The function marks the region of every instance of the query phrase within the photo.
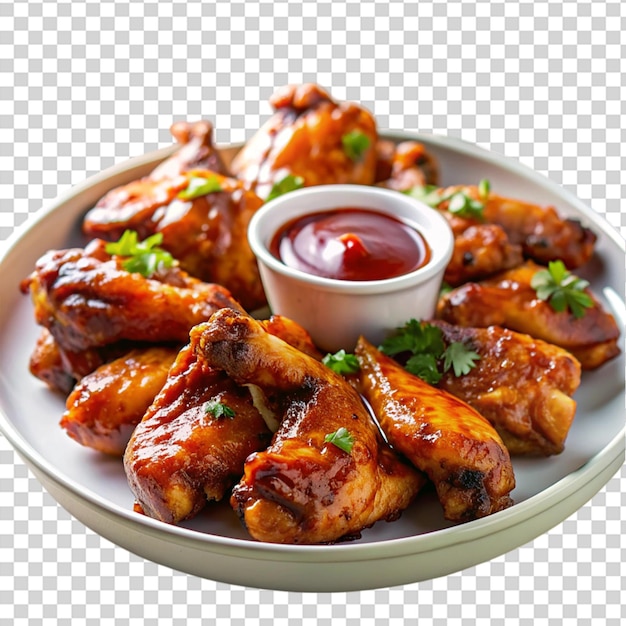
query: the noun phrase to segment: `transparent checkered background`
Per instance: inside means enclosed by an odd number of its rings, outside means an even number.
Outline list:
[[[277,85],[311,80],[329,88],[337,98],[360,101],[374,112],[381,127],[414,129],[457,136],[520,160],[576,193],[624,236],[626,223],[621,200],[626,197],[624,146],[626,5],[618,0],[487,2],[481,0],[413,1],[217,1],[134,2],[120,1],[57,2],[0,0],[0,161],[0,239],[4,239],[45,203],[89,175],[122,160],[171,143],[168,128],[174,119],[213,119],[218,142],[243,141],[269,114],[267,99]],[[125,625],[143,617],[143,624],[350,624],[377,625],[420,622],[420,626],[474,623],[482,619],[495,624],[619,624],[625,619],[625,469],[575,515],[533,542],[488,563],[430,582],[361,593],[301,594],[241,588],[192,577],[135,557],[92,533],[52,501],[0,435],[0,625],[72,624]]]

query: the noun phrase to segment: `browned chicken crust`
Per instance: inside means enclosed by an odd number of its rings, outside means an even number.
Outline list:
[[[38,324],[47,328],[62,349],[76,352],[125,340],[159,343],[174,342],[182,344],[188,340],[189,329],[208,318],[221,307],[241,308],[226,289],[218,285],[201,282],[175,267],[146,278],[140,274],[128,272],[122,268],[122,259],[106,253],[104,240],[94,240],[83,249],[51,250],[40,258],[33,273],[21,283],[23,293],[30,292],[35,306],[35,317]]]
[[[452,324],[471,327],[501,326],[557,345],[572,353],[584,369],[594,369],[618,355],[620,350],[617,344],[620,332],[613,316],[607,312],[589,289],[585,291],[593,300],[593,307],[585,309],[584,317],[576,318],[568,311],[556,312],[548,302],[539,299],[530,284],[535,273],[543,268],[530,260],[522,265],[483,281],[466,283],[442,296],[438,304],[437,317]]]
[[[136,350],[101,366],[78,382],[67,398],[65,411],[60,423],[70,437],[85,446],[115,456],[122,456],[133,431],[164,384],[170,367],[178,353],[178,348],[155,346]]]
[[[486,516],[510,506],[514,503],[509,495],[515,485],[514,474],[508,451],[492,425],[474,409],[461,400],[445,391],[433,387],[405,370],[400,364],[383,354],[361,336],[355,350],[360,366],[361,388],[390,444],[407,458],[433,481],[446,518],[455,521],[466,521]]]
[[[445,343],[461,342],[481,356],[466,375],[456,376],[452,370],[445,373],[437,386],[464,400],[492,423],[512,455],[548,456],[562,452],[566,438],[575,416],[576,402],[572,397],[580,384],[581,376],[580,364],[570,353],[563,349],[528,335],[493,326],[486,328],[469,328],[454,326],[438,320],[429,322],[442,330]]]
[[[423,144],[415,141],[404,141],[397,144],[391,141],[379,139],[376,145],[377,160],[375,182],[381,186],[399,191],[406,191],[416,186],[433,185],[438,184],[439,174],[438,163],[432,154],[428,152]]]
[[[182,269],[201,281],[217,283],[227,288],[245,309],[254,310],[267,304],[260,278],[256,259],[248,244],[247,231],[251,217],[259,209],[263,202],[256,194],[243,188],[243,183],[208,170],[195,169],[173,178],[153,180],[148,178],[115,190],[103,199],[85,216],[83,227],[86,234],[116,241],[126,229],[137,231],[141,239],[159,232],[162,236],[161,247],[171,253],[179,262]],[[211,179],[219,186],[220,190],[190,199],[181,198],[178,194],[195,178]]]
[[[277,90],[269,100],[275,112],[269,119],[245,145],[231,163],[231,170],[236,177],[242,180],[262,198],[266,198],[274,185],[289,175],[303,178],[303,186],[343,183],[371,185],[375,182],[377,129],[375,121],[371,113],[357,104],[334,101],[326,91],[314,84],[288,85]],[[369,139],[369,144],[358,157],[351,157],[344,147],[343,138],[351,132],[359,132]]]
[[[199,349],[213,366],[223,369],[236,383],[257,385],[282,421],[269,448],[250,456],[246,462],[244,477],[234,489],[231,501],[252,536],[259,540],[278,543],[325,543],[356,535],[380,519],[394,519],[408,505],[424,482],[423,477],[398,459],[386,445],[357,392],[342,378],[324,365],[265,332],[256,321],[239,313],[223,311],[215,314],[200,336]],[[354,439],[351,451],[345,451],[324,439],[344,427]]]
[[[545,207],[516,199],[504,197],[490,192],[484,204],[483,217],[486,223],[499,225],[506,233],[512,245],[521,246],[524,257],[545,265],[550,261],[560,259],[570,269],[581,266],[591,258],[597,237],[589,228],[583,226],[579,220],[561,217],[553,206]],[[442,195],[448,197],[453,191],[461,191],[467,196],[476,200],[482,200],[478,187],[459,185],[439,190]],[[438,209],[447,210],[448,201],[440,203]]]
[[[144,513],[151,517],[170,523],[176,523],[194,516],[206,505],[207,499],[220,500],[243,473],[243,464],[248,455],[267,446],[272,434],[254,405],[248,389],[237,385],[222,372],[209,366],[204,358],[198,358],[195,341],[180,352],[170,372],[166,383],[134,431],[124,456],[124,465],[130,488]],[[216,418],[205,410],[206,403],[212,401],[222,403],[233,411],[234,417]]]

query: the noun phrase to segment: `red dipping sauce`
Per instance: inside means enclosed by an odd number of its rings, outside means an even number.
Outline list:
[[[387,279],[407,274],[425,265],[430,258],[430,249],[421,235],[416,229],[396,218],[377,211],[350,207],[312,213],[288,222],[274,235],[269,248],[271,253],[289,267],[317,276],[348,281],[363,281]]]

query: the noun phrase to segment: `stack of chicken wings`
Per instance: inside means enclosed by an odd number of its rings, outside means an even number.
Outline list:
[[[31,296],[41,333],[30,359],[30,372],[67,399],[60,426],[80,444],[121,458],[139,512],[173,525],[196,515],[213,501],[228,500],[253,539],[278,543],[330,543],[355,537],[380,520],[396,520],[424,488],[434,488],[446,518],[462,523],[511,507],[515,478],[511,456],[560,454],[577,409],[573,397],[583,370],[597,368],[617,355],[618,325],[587,286],[583,315],[552,307],[533,287],[536,274],[558,261],[571,272],[592,258],[596,236],[578,221],[560,217],[557,210],[497,195],[483,185],[438,186],[439,168],[436,158],[418,141],[395,143],[380,137],[373,114],[357,104],[336,101],[316,84],[280,88],[270,99],[275,112],[230,162],[213,143],[210,122],[177,122],[170,128],[180,148],[145,177],[109,191],[83,218],[86,246],[46,252],[20,287]],[[342,374],[330,368],[304,328],[290,319],[260,315],[267,302],[246,234],[250,218],[268,199],[304,186],[342,183],[381,186],[424,199],[448,219],[456,240],[436,318],[419,322],[438,334],[443,347],[461,344],[475,355],[473,365],[460,373],[448,367],[434,383],[408,371],[401,357],[389,355],[362,336],[355,349],[353,370]],[[147,266],[128,265],[133,253],[151,261]],[[137,238],[133,249],[120,243],[130,232]]]

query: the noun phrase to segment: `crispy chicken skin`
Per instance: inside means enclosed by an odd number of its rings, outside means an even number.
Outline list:
[[[585,290],[594,302],[592,307],[586,309],[583,317],[577,319],[569,311],[555,312],[549,303],[539,299],[530,284],[533,275],[543,268],[530,260],[522,265],[480,282],[468,282],[440,297],[437,310],[437,317],[452,324],[471,327],[501,326],[557,345],[572,353],[584,369],[593,369],[620,354],[617,342],[620,332],[613,316],[605,310],[590,290]]]
[[[272,435],[262,415],[253,404],[254,400],[248,389],[237,385],[223,372],[209,366],[197,346],[206,324],[191,329],[190,345],[182,350],[169,374],[166,384],[135,430],[125,455],[125,469],[133,492],[141,509],[148,515],[170,523],[177,523],[198,513],[208,500],[221,500],[227,492],[243,475],[245,459],[252,453],[268,446]],[[275,316],[260,323],[269,332],[316,358],[320,356],[305,329],[287,318]],[[234,416],[216,419],[203,409],[207,401],[221,401],[234,411]]]
[[[262,198],[266,198],[274,185],[289,175],[303,178],[304,186],[343,183],[371,185],[375,182],[377,132],[375,120],[367,110],[354,103],[334,101],[326,91],[314,84],[287,85],[274,93],[269,102],[276,111],[245,145],[231,163],[231,170],[236,177],[242,180]],[[351,132],[363,133],[369,140],[369,144],[359,156],[351,158],[344,148],[343,138]]]
[[[486,223],[499,225],[504,230],[512,244],[521,246],[524,256],[541,264],[546,264],[552,260],[560,259],[570,269],[581,266],[591,258],[597,237],[591,230],[585,227],[577,220],[562,218],[552,206],[543,207],[535,204],[490,193],[484,203],[483,217]],[[439,190],[442,195],[447,196],[454,191],[462,191],[468,196],[474,199],[480,199],[480,194],[477,186],[464,186],[460,185]],[[442,202],[437,208],[447,210],[448,202]]]
[[[511,455],[548,456],[563,452],[565,441],[575,415],[576,403],[572,397],[580,384],[581,374],[580,364],[570,353],[558,347],[532,337],[495,326],[484,328],[470,328],[455,326],[437,320],[429,322],[442,330],[445,343],[461,342],[480,355],[473,368],[465,375],[456,376],[452,370],[445,373],[437,386],[465,401],[493,424]]]
[[[85,234],[116,241],[126,229],[136,230],[142,239],[159,232],[162,236],[161,247],[171,253],[179,262],[182,269],[202,281],[217,283],[227,288],[245,309],[252,311],[265,305],[266,299],[259,276],[257,262],[247,241],[247,229],[252,216],[264,202],[254,193],[244,189],[242,182],[208,170],[196,169],[175,177],[156,180],[146,179],[137,182],[135,191],[144,195],[126,197],[123,189],[117,194],[115,203],[111,204],[106,197],[84,217],[83,227]],[[181,198],[178,194],[195,178],[211,179],[216,182],[220,190],[190,199]]]
[[[70,437],[85,446],[115,456],[122,456],[133,431],[164,384],[170,367],[178,353],[178,348],[155,346],[136,350],[101,366],[78,382],[66,400],[66,409],[60,423]]]
[[[94,240],[83,249],[51,250],[40,258],[33,273],[20,284],[24,293],[30,292],[35,306],[35,318],[38,324],[47,328],[62,349],[76,352],[125,340],[159,343],[174,342],[182,344],[188,340],[189,330],[195,325],[208,319],[213,312],[223,307],[241,308],[226,289],[218,285],[205,283],[190,277],[175,266],[149,278],[122,269],[122,259],[106,253],[104,240]]]
[[[377,160],[376,167],[376,177],[375,182],[381,186],[399,191],[406,191],[416,186],[433,185],[438,183],[439,176],[438,165],[434,156],[428,152],[423,144],[415,141],[406,141],[396,144],[392,141],[379,139],[376,145]]]
[[[452,217],[449,221],[452,227],[454,238],[453,255],[444,272],[444,281],[453,287],[472,280],[480,280],[504,270],[520,265],[523,261],[521,246],[512,244],[504,231],[500,226],[493,224],[485,224],[465,223],[461,227],[460,223],[469,221]]]
[[[227,175],[227,170],[218,152],[212,143],[212,124],[206,120],[193,123],[177,122],[170,129],[174,137],[181,146],[173,155],[161,163],[147,176],[109,191],[85,216],[83,230],[89,236],[117,240],[125,229],[136,230],[142,239],[154,232],[151,223],[151,219],[157,209],[170,203],[188,183],[187,173],[193,170],[209,170],[218,174]]]
[[[398,459],[386,445],[357,392],[342,378],[324,365],[269,334],[254,320],[237,312],[216,312],[202,331],[198,345],[200,351],[214,367],[221,369],[238,384],[250,384],[258,386],[277,415],[281,416],[280,425],[269,447],[247,458],[243,477],[233,491],[231,503],[254,538],[267,542],[312,544],[332,542],[354,536],[381,519],[395,519],[413,498],[426,479]],[[350,451],[345,451],[324,439],[340,428],[346,428],[355,441]]]
[[[164,386],[134,431],[124,455],[124,466],[130,487],[144,514],[168,523],[176,523],[194,516],[205,507],[207,500],[220,500],[243,473],[243,464],[248,455],[268,445],[272,435],[263,418],[254,405],[249,390],[236,384],[221,371],[210,367],[196,350],[196,339],[192,338],[192,342],[179,353]],[[222,403],[234,411],[234,416],[216,418],[205,410],[206,403],[212,401]]]
[[[435,388],[409,373],[397,362],[383,354],[361,337],[355,350],[360,366],[362,390],[390,444],[407,458],[433,481],[446,518],[455,521],[466,521],[486,516],[513,505],[509,494],[516,484],[508,451],[490,423],[474,409],[461,400],[445,391]]]

